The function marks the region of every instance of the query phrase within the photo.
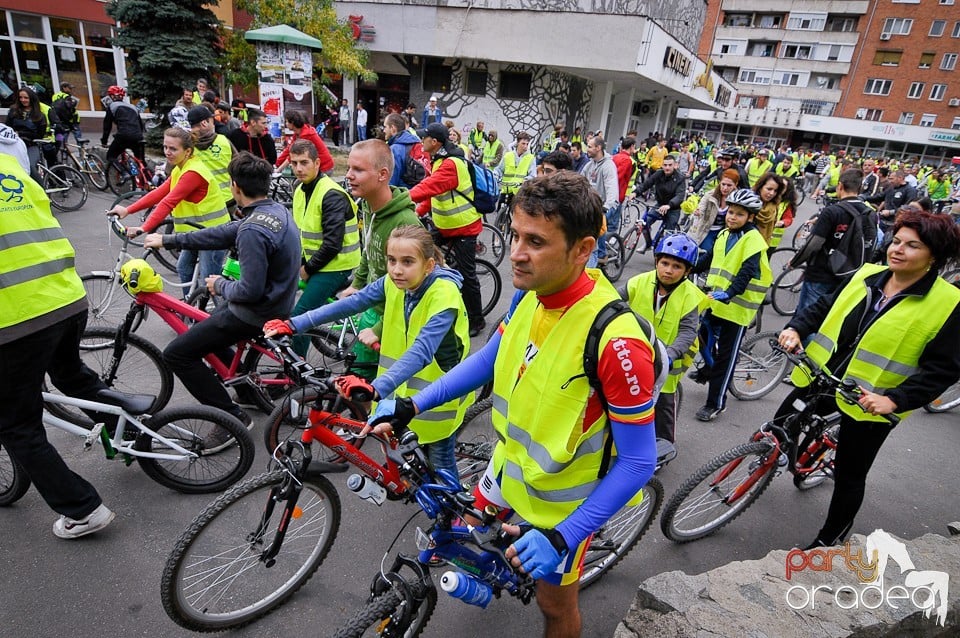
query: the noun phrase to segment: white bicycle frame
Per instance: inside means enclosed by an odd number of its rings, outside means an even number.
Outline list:
[[[126,412],[121,407],[52,393],[43,392],[42,397],[44,402],[70,406],[119,416],[117,427],[112,439],[107,439],[115,452],[131,456],[176,461],[199,458],[198,454],[187,450],[176,442],[160,435],[146,426],[136,417]],[[104,423],[97,423],[92,430],[81,427],[53,415],[45,410],[42,417],[44,425],[56,427],[75,436],[84,438],[84,448],[88,449],[96,442],[101,441],[101,433],[104,427]],[[124,433],[127,429],[127,422],[137,430],[160,442],[177,453],[177,455],[143,451],[134,448],[135,439],[124,440]],[[185,438],[194,436],[190,431],[170,425],[183,434]]]

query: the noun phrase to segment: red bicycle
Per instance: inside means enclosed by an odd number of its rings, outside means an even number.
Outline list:
[[[148,191],[155,188],[153,181],[153,171],[149,165],[139,159],[131,149],[124,149],[118,157],[106,167],[106,178],[107,184],[111,191],[118,196],[136,190]]]

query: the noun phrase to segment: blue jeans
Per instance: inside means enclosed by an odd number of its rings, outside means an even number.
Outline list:
[[[598,243],[597,254],[598,258],[606,258],[606,247],[605,242],[607,237],[618,232],[620,224],[621,204],[609,208],[605,212],[605,216],[607,223],[607,232],[599,238]]]
[[[455,453],[456,441],[456,434],[426,445],[428,459],[435,469],[446,468],[459,477],[457,466]]]
[[[177,264],[177,270],[181,283],[191,283],[194,278],[194,269],[199,257],[200,263],[200,275],[201,284],[207,276],[221,274],[224,259],[227,251],[223,250],[203,250],[199,251],[182,249]],[[183,295],[185,299],[191,292],[191,288],[184,288]]]
[[[665,231],[671,231],[677,229],[681,212],[680,208],[668,210],[665,215],[660,215],[657,206],[648,210],[645,216],[647,235],[654,222],[662,219],[663,223],[657,232],[656,236],[651,237],[651,247],[655,250],[659,240]]]
[[[357,128],[357,141],[362,141],[366,140],[367,136],[367,127],[358,125]]]
[[[804,280],[801,286],[797,306],[794,315],[799,316],[807,308],[815,304],[822,297],[832,294],[835,289],[835,285],[828,283],[821,283]]]

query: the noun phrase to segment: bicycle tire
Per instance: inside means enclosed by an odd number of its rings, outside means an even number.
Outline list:
[[[51,205],[61,211],[68,212],[80,209],[86,202],[88,194],[86,185],[83,175],[75,169],[67,165],[59,164],[46,169],[43,179],[43,187],[49,198]],[[49,191],[55,189],[53,193]]]
[[[347,328],[343,334],[343,341],[341,347],[341,329],[334,330],[325,326],[316,326],[306,333],[310,335],[312,348],[308,350],[306,360],[316,368],[327,370],[332,374],[346,374],[349,368],[348,358],[357,342],[357,336]]]
[[[811,219],[803,223],[794,234],[791,241],[791,246],[799,251],[804,246],[812,231],[815,220]]]
[[[840,426],[839,423],[829,427],[820,435],[813,436],[809,433],[805,434],[798,447],[800,453],[808,449],[815,440],[820,440],[816,453],[806,466],[811,467],[817,465],[832,465],[835,457],[836,450],[822,443],[822,437],[828,436],[836,441]],[[829,478],[832,478],[832,471],[823,472],[822,470],[801,475],[802,474],[793,474],[793,483],[796,488],[802,491],[811,489],[820,485]]]
[[[172,460],[142,457],[135,457],[146,475],[159,484],[184,494],[202,494],[222,491],[242,478],[252,465],[255,454],[255,447],[249,432],[237,418],[221,410],[207,406],[198,405],[186,407],[175,407],[164,410],[147,419],[145,424],[159,435],[176,442],[186,449],[199,454],[199,458],[184,460]],[[147,433],[139,432],[133,446],[138,451],[169,454],[170,448]],[[211,438],[217,442],[211,450]],[[217,436],[225,433],[217,430],[223,430],[229,437]]]
[[[502,280],[498,270],[493,264],[483,259],[476,259],[476,272],[481,294],[481,312],[484,317],[495,309],[500,300],[502,289]]]
[[[792,316],[795,312],[798,304],[804,273],[804,269],[790,269],[783,272],[778,276],[771,287],[771,304],[776,312],[782,316]]]
[[[636,225],[633,224],[622,239],[624,252],[624,267],[630,261],[636,252],[641,240],[641,234]]]
[[[677,543],[687,543],[711,535],[738,517],[761,495],[776,474],[776,463],[761,475],[753,477],[754,469],[744,478],[752,477],[755,481],[745,494],[738,499],[731,508],[726,506],[726,496],[715,499],[716,503],[709,506],[711,510],[720,505],[724,506],[719,515],[690,529],[684,526],[690,517],[697,513],[691,508],[700,507],[707,496],[721,496],[719,488],[713,484],[716,473],[721,470],[731,470],[719,485],[737,488],[743,479],[730,480],[743,465],[747,457],[756,457],[759,462],[775,448],[769,441],[754,441],[733,448],[717,456],[699,469],[674,493],[664,507],[660,525],[665,537]],[[695,490],[705,484],[707,488],[703,495],[691,498]],[[751,469],[752,462],[747,462],[746,468]]]
[[[469,406],[465,411],[462,425],[465,426],[476,418],[490,410],[492,407],[492,397],[488,397],[477,401]]]
[[[121,288],[114,272],[101,271],[83,275],[79,278],[83,284],[88,302],[88,327],[106,327],[116,329],[124,320],[129,309],[129,297]],[[131,326],[131,331],[136,331],[142,321],[142,314],[138,314]]]
[[[797,253],[797,249],[781,245],[781,246],[771,251],[768,257],[769,265],[775,279],[781,273],[787,270],[787,266]]]
[[[156,346],[139,335],[127,334],[125,344],[115,370],[111,369],[113,362],[114,346],[118,329],[92,326],[84,330],[79,347],[81,358],[101,379],[109,387],[122,392],[154,395],[156,398],[147,411],[148,414],[155,414],[167,405],[172,395],[174,384],[173,374],[163,362],[161,352]]]
[[[238,375],[246,375],[254,384],[249,387],[253,390],[250,394],[261,413],[270,414],[274,409],[276,400],[284,395],[295,386],[293,380],[289,378],[284,370],[282,361],[278,360],[251,346],[245,355]],[[282,383],[260,383],[264,378],[273,381],[285,381]]]
[[[502,262],[509,249],[508,245],[503,234],[493,225],[483,222],[482,229],[477,239],[477,257],[486,259],[496,266],[499,266]]]
[[[126,166],[120,167],[116,160],[107,165],[105,173],[106,178],[109,189],[116,195],[120,196],[137,190],[136,180],[129,170]]]
[[[277,451],[284,442],[291,439],[299,441],[303,431],[308,425],[307,417],[311,406],[315,403],[320,395],[318,388],[311,386],[300,388],[293,388],[277,401],[274,409],[268,417],[264,429],[264,445],[269,455],[277,457]],[[355,420],[365,422],[368,414],[357,404],[333,393],[324,397],[322,408],[327,411],[346,415]],[[324,462],[345,462],[342,455],[317,443],[310,448],[314,459]],[[295,417],[291,416],[293,399],[298,401],[301,407],[299,415]],[[358,449],[362,447],[367,438],[352,439],[351,443]],[[340,411],[336,408],[340,406],[344,406]]]
[[[593,536],[585,554],[579,584],[581,591],[595,583],[618,564],[634,547],[645,534],[657,516],[664,498],[664,488],[659,479],[652,477],[642,489],[644,496],[640,502],[634,505],[628,503],[610,518]]]
[[[324,477],[315,473],[305,477],[295,513],[289,520],[282,551],[269,569],[260,558],[264,539],[272,540],[283,513],[283,502],[278,502],[267,525],[261,526],[265,503],[274,487],[282,483],[287,475],[283,470],[257,475],[235,485],[201,512],[179,538],[165,564],[161,580],[161,601],[168,616],[181,627],[200,632],[220,631],[245,625],[281,606],[312,577],[327,555],[336,537],[340,522],[340,501],[334,486]],[[221,562],[212,570],[207,564],[212,556]],[[314,529],[316,522],[323,526]],[[304,551],[296,551],[304,544]]]
[[[623,204],[621,211],[620,228],[635,227],[637,221],[642,220],[647,211],[647,207],[641,202],[634,197]]]
[[[5,507],[14,503],[24,496],[29,489],[31,481],[25,470],[19,462],[11,456],[7,450],[0,446],[0,507]]]
[[[925,411],[936,414],[949,411],[960,405],[960,380],[951,386],[933,401],[923,406]]]
[[[83,158],[83,168],[81,171],[90,183],[93,186],[102,192],[107,190],[108,186],[104,164],[100,158],[91,153],[84,153]]]
[[[618,281],[622,275],[625,267],[623,241],[619,235],[615,234],[611,234],[605,238],[606,250],[606,261],[600,265],[600,269],[611,283]]]
[[[758,332],[743,340],[739,349],[737,361],[728,390],[737,398],[744,401],[756,400],[765,396],[778,386],[786,374],[790,362],[783,353],[771,348],[770,339],[776,340],[779,332],[773,331]]]
[[[333,638],[360,638],[364,636],[402,636],[402,638],[415,638],[420,635],[431,617],[437,601],[437,593],[435,588],[425,586],[421,583],[407,583],[414,597],[423,597],[424,599],[418,606],[415,615],[403,626],[394,623],[404,615],[403,607],[405,600],[401,593],[392,587],[381,594],[371,598],[358,612],[333,634]],[[370,629],[374,629],[375,633],[366,633]]]

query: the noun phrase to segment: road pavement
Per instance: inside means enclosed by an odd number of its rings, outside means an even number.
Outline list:
[[[49,435],[70,466],[95,484],[106,502],[119,516],[105,532],[69,543],[54,537],[50,528],[56,516],[32,490],[15,506],[0,510],[0,626],[5,636],[189,636],[167,618],[161,606],[159,588],[161,569],[176,539],[212,496],[184,496],[153,483],[138,467],[106,462],[97,449],[83,451],[81,442],[56,430]],[[699,573],[730,561],[756,559],[771,550],[806,545],[814,536],[824,518],[830,494],[829,485],[801,494],[787,477],[780,477],[754,506],[727,528],[708,539],[685,545],[672,544],[655,525],[619,566],[581,596],[584,636],[610,636],[632,601],[638,584],[649,576],[671,570]],[[870,476],[866,499],[853,531],[864,534],[878,527],[908,539],[929,532],[945,533],[946,523],[959,518],[956,493],[960,423],[957,414],[932,415],[919,411],[891,434]],[[312,580],[284,607],[252,625],[232,633],[237,636],[327,636],[362,604],[382,556],[415,507],[391,502],[380,508],[356,498],[344,487],[345,475],[332,476],[343,504],[342,523],[333,550]],[[771,416],[786,392],[785,385],[759,401],[743,402],[731,398],[727,412],[713,423],[700,423],[692,417],[705,399],[705,388],[687,381],[678,426],[679,457],[659,474],[669,496],[699,466],[722,451],[747,440],[758,424]],[[425,636],[538,636],[542,631],[536,604],[525,607],[513,599],[495,600],[485,612],[442,594]],[[119,246],[118,240],[109,241],[103,213],[112,199],[93,191],[83,210],[57,215],[77,250],[77,271],[112,268]],[[138,332],[162,347],[174,334],[154,316]],[[260,446],[263,415],[257,415],[254,436],[259,451],[251,475],[264,470],[267,456]],[[650,254],[633,258],[624,277],[652,268]],[[413,549],[413,529],[421,517],[400,534],[394,549]],[[500,307],[505,309],[512,291],[507,263],[502,266],[505,288]],[[766,309],[766,328],[782,326],[784,320]],[[172,404],[191,402],[179,383]],[[815,212],[812,203],[802,205],[801,221]],[[473,427],[473,433],[489,428],[489,420]]]

